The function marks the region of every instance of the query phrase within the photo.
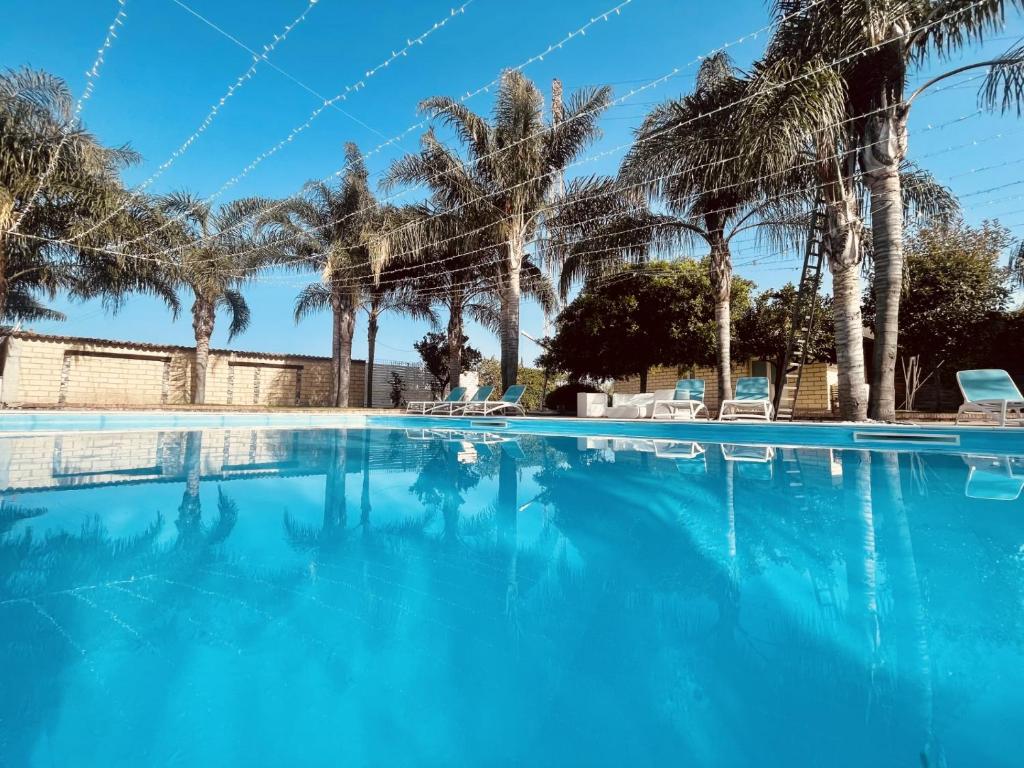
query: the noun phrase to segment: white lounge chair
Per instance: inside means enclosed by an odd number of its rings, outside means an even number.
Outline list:
[[[703,379],[680,379],[677,383],[672,399],[656,399],[653,405],[652,420],[661,418],[694,420],[703,412],[706,418],[709,414],[704,403],[705,383]]]
[[[774,415],[774,411],[770,398],[770,385],[767,377],[744,377],[737,380],[734,399],[725,400],[721,403],[718,417],[718,421],[747,419],[762,421],[771,421]]]
[[[979,415],[982,421],[994,421],[1000,426],[1015,425],[1024,425],[1024,397],[1007,372],[1000,369],[961,370],[957,374],[957,380],[965,402],[958,408],[957,421],[958,425],[964,417]]]
[[[468,402],[463,408],[460,415],[471,416],[486,416],[506,413],[510,412],[525,416],[525,409],[520,402],[526,390],[526,385],[513,385],[508,388],[500,400],[496,401]]]
[[[452,404],[459,403],[464,400],[467,389],[466,387],[455,387],[449,393],[447,397],[442,400],[432,401],[413,401],[406,404],[406,413],[428,414],[433,412],[437,409],[450,409]]]

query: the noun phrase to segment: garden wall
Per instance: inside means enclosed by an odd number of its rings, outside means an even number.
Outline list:
[[[0,352],[0,404],[7,407],[144,406],[184,405],[191,402],[194,348],[122,341],[16,332],[7,337]],[[207,404],[238,406],[326,406],[329,400],[331,376],[329,357],[250,352],[211,349],[207,375]],[[406,385],[405,399],[430,399],[430,380],[419,366],[396,363],[375,366],[373,406],[390,408],[389,387],[390,371],[397,371]],[[356,407],[364,405],[365,362],[353,359],[349,392],[350,405]]]

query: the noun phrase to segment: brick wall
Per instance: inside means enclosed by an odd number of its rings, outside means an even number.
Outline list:
[[[169,405],[191,403],[194,348],[36,334],[20,332],[8,337],[3,350],[0,403],[9,406]],[[329,402],[331,375],[329,358],[218,350],[211,350],[207,373],[206,403],[213,405],[323,406]],[[363,361],[353,360],[349,394],[351,406],[362,406],[365,386]]]
[[[805,367],[796,404],[796,414],[819,415],[830,412],[830,386],[834,386],[837,380],[834,366],[824,363],[812,363]],[[705,380],[705,402],[710,411],[717,411],[719,403],[717,369],[709,367],[655,367],[648,372],[647,391],[652,392],[661,389],[674,389],[677,380],[681,378],[696,378]],[[615,393],[635,394],[640,392],[638,376],[615,381]],[[750,362],[732,365],[733,386],[738,378],[752,375]]]

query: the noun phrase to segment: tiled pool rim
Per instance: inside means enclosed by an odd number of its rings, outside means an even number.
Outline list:
[[[919,425],[875,423],[826,422],[756,423],[746,422],[619,420],[588,418],[522,417],[442,417],[320,412],[252,413],[206,413],[155,411],[9,411],[0,413],[0,437],[91,431],[150,431],[157,430],[343,428],[424,429],[592,438],[631,438],[678,441],[923,451],[953,453],[987,453],[1005,455],[1024,455],[1024,429],[1019,427]]]

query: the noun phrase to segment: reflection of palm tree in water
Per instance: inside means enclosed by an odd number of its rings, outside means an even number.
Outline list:
[[[497,520],[498,524],[497,533],[499,548],[505,550],[507,558],[507,582],[505,608],[515,635],[518,639],[519,629],[518,603],[519,597],[518,568],[518,468],[514,457],[503,447],[501,451],[498,476]]]
[[[286,535],[292,546],[298,549],[315,549],[321,551],[339,546],[345,540],[347,533],[347,509],[346,492],[347,446],[348,430],[332,430],[325,435],[328,443],[324,498],[323,521],[319,529],[314,526],[306,525],[294,519],[286,509],[284,516],[284,524]],[[363,512],[367,519],[369,511],[368,506]],[[364,483],[368,483],[368,478],[364,478]]]
[[[430,513],[440,512],[443,523],[442,538],[446,544],[453,545],[459,541],[461,520],[461,509],[465,502],[464,493],[478,485],[482,476],[477,465],[461,463],[458,459],[457,442],[438,440],[432,444],[433,451],[421,468],[416,480],[410,489]]]
[[[945,765],[941,747],[936,741],[934,726],[934,693],[932,681],[932,670],[925,613],[909,523],[901,486],[899,456],[895,451],[880,454],[879,470],[880,482],[875,486],[883,506],[892,518],[891,533],[893,555],[887,563],[892,584],[892,622],[906,623],[910,626],[894,626],[892,634],[899,644],[897,652],[897,659],[914,659],[913,673],[900,675],[900,682],[909,685],[907,708],[918,707],[923,733],[922,763],[929,765]]]
[[[214,524],[208,528],[203,525],[200,493],[202,460],[202,431],[186,432],[183,456],[183,466],[185,474],[185,487],[176,522],[178,533],[178,546],[189,549],[219,545],[230,535],[237,521],[237,505],[218,488],[218,517]]]

